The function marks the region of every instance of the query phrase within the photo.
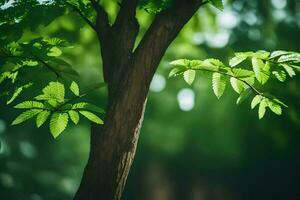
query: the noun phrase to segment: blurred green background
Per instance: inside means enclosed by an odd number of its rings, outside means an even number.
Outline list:
[[[258,120],[257,111],[251,111],[249,99],[238,107],[235,103],[237,96],[229,87],[220,101],[213,94],[209,78],[199,76],[194,84],[190,87],[181,79],[168,79],[169,62],[176,59],[184,58],[203,59],[213,57],[228,62],[234,51],[244,51],[264,49],[269,51],[281,49],[300,52],[300,0],[237,0],[226,2],[225,10],[221,12],[208,5],[201,8],[176,39],[166,53],[152,82],[136,157],[122,199],[129,200],[249,200],[300,199],[300,193],[300,111],[300,81],[299,77],[282,84],[275,82],[268,88],[290,106],[279,117],[269,112],[262,120]],[[8,126],[18,113],[0,102],[0,200],[66,200],[71,199],[77,188],[86,162],[89,149],[89,135],[90,123],[85,121],[76,126],[70,126],[56,141],[52,138],[47,127],[36,129],[33,121],[14,127]],[[65,57],[81,75],[78,80],[83,87],[102,79],[101,64],[99,47],[94,33],[75,13],[57,19],[48,26],[26,31],[22,39],[24,41],[41,35],[45,37],[53,36],[65,38],[72,43],[73,48],[65,51]],[[143,10],[138,10],[138,15],[141,26],[140,38],[149,25],[153,17]],[[46,85],[45,79],[54,79],[51,74],[45,73],[36,70],[36,74],[32,76],[41,88]],[[87,97],[99,105],[105,106],[105,91],[101,90]],[[110,15],[110,20],[114,19],[117,8],[116,1],[105,0],[104,4]],[[39,90],[25,92],[22,97],[36,94]]]

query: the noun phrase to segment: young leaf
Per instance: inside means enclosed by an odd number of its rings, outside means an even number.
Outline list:
[[[254,54],[254,57],[261,59],[266,59],[270,56],[270,52],[269,52],[262,50],[258,50],[260,51],[256,51]]]
[[[47,54],[48,56],[53,57],[57,57],[61,55],[62,53],[62,51],[57,47],[52,47],[48,53]]]
[[[73,81],[71,84],[70,89],[75,96],[79,96],[79,87],[77,83]]]
[[[44,104],[40,102],[36,101],[25,101],[21,103],[20,103],[13,107],[19,109],[23,109],[38,108],[42,108],[40,109],[44,108]]]
[[[173,66],[178,66],[187,67],[188,66],[190,61],[187,59],[181,59],[173,61],[169,64]]]
[[[42,111],[43,110],[37,109],[30,109],[32,110],[28,110],[20,114],[12,123],[12,125],[16,125],[26,121],[33,117]]]
[[[223,75],[219,73],[213,73],[212,78],[212,85],[214,93],[217,97],[219,99],[223,94],[225,90],[226,84],[226,77]]]
[[[264,98],[260,103],[259,105],[258,116],[259,114],[259,119],[262,119],[264,117],[266,110],[266,108],[268,105],[267,99]]]
[[[44,94],[45,95],[39,95],[39,96],[35,98],[37,99],[42,96],[44,97],[43,101],[44,100],[46,100],[45,98],[53,99],[58,100],[56,101],[62,102],[64,101],[65,93],[65,89],[64,85],[59,82],[51,82],[42,90]],[[43,99],[39,98],[40,99],[42,100]]]
[[[229,64],[231,67],[235,67],[236,66],[242,62],[247,59],[247,56],[236,56],[232,58],[231,58],[229,62]]]
[[[262,85],[266,83],[269,78],[269,75],[264,70],[265,65],[263,61],[260,59],[256,57],[253,57],[252,60],[252,64],[253,70],[257,79]]]
[[[195,70],[188,70],[184,72],[183,75],[185,81],[190,85],[194,82],[195,78],[195,74],[196,74]]]
[[[263,98],[261,95],[256,95],[253,99],[251,103],[251,109],[253,109],[260,103]]]
[[[255,76],[254,72],[253,72],[249,70],[238,68],[234,68],[231,70],[234,76],[238,78],[243,78]]]
[[[8,99],[7,104],[9,104],[13,102],[21,93],[24,89],[31,87],[33,84],[31,83],[27,83],[29,84],[26,84],[15,89],[14,93],[13,94],[9,100]]]
[[[245,87],[245,83],[244,83],[241,81],[233,77],[231,77],[230,80],[231,85],[234,90],[239,94],[243,91]]]
[[[300,54],[298,53],[290,53],[286,55],[282,55],[278,60],[278,62],[282,63],[289,62],[300,62]]]
[[[296,75],[296,74],[292,67],[291,67],[286,64],[282,64],[282,66],[288,74],[291,78],[292,77]]]
[[[237,57],[248,57],[246,58],[253,56],[255,53],[251,51],[247,51],[249,52],[236,52],[235,55]]]
[[[79,115],[77,111],[71,110],[69,111],[68,112],[68,113],[70,117],[70,118],[74,124],[77,124],[79,121]]]
[[[41,112],[37,115],[36,122],[36,124],[38,128],[42,126],[46,121],[50,115],[52,113],[49,111],[45,110]]]
[[[56,138],[64,131],[67,126],[68,122],[68,117],[69,117],[67,113],[58,113],[56,112],[52,114],[50,121],[50,131],[54,138]]]
[[[81,114],[91,121],[98,124],[103,124],[103,122],[99,117],[92,113],[88,111],[79,111],[80,115]]]
[[[186,67],[182,66],[178,66],[174,67],[171,71],[170,70],[169,77],[175,77],[184,73],[187,69]]]
[[[286,79],[286,72],[283,70],[279,70],[277,71],[273,71],[272,73],[280,82],[284,82]]]
[[[270,58],[271,59],[278,57],[282,55],[288,54],[288,52],[280,50],[276,51],[275,51],[271,53]]]
[[[268,103],[268,107],[269,107],[271,111],[278,115],[281,115],[282,114],[282,110],[280,105],[272,101],[269,101]]]

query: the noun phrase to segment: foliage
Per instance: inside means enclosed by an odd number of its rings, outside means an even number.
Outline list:
[[[230,59],[228,67],[219,60],[215,59],[197,60],[192,60],[182,59],[171,62],[171,65],[175,67],[170,72],[169,76],[172,77],[183,75],[184,80],[190,85],[194,82],[196,71],[208,72],[212,73],[212,87],[215,95],[219,98],[223,95],[226,87],[227,81],[229,78],[231,86],[235,92],[239,94],[237,101],[237,105],[240,103],[250,95],[250,91],[255,94],[251,104],[252,109],[259,105],[258,113],[260,119],[264,117],[267,107],[273,112],[278,115],[282,115],[282,106],[287,108],[287,105],[282,102],[272,95],[271,95],[266,92],[260,92],[257,88],[263,86],[272,78],[282,82],[286,81],[286,76],[292,77],[296,75],[296,71],[300,71],[300,54],[295,52],[283,51],[275,51],[271,53],[264,51],[258,51],[256,52],[243,52],[235,53],[234,57]],[[244,67],[247,66],[245,62],[247,59],[251,60],[251,65],[250,69]],[[245,68],[237,68],[240,64]]]
[[[158,13],[166,9],[172,5],[172,3],[176,0],[140,0],[140,7],[145,10],[149,13],[154,14]],[[202,3],[206,3],[208,2],[215,7],[220,10],[223,10],[224,8],[223,0],[211,0],[207,1],[203,1]]]
[[[85,95],[86,94],[80,94],[78,85],[73,81],[70,87],[70,90],[74,97],[70,99],[65,99],[65,88],[63,84],[59,82],[51,82],[42,90],[42,94],[35,97],[34,100],[25,101],[18,104],[13,108],[20,109],[24,109],[26,110],[17,117],[12,123],[12,125],[16,125],[24,122],[36,116],[36,125],[39,129],[49,118],[50,120],[50,131],[54,138],[58,137],[67,127],[69,118],[76,124],[79,122],[79,113],[91,121],[98,124],[103,124],[103,121],[96,115],[92,113],[95,112],[104,114],[104,110],[92,104],[86,102],[82,102],[72,103],[74,101]]]
[[[1,92],[1,96],[8,96],[7,104],[12,103],[21,93],[25,88],[32,86],[32,82],[29,83],[22,79],[23,72],[27,70],[31,71],[33,67],[43,67],[53,73],[57,77],[63,77],[66,75],[76,76],[79,74],[73,69],[72,69],[71,65],[59,57],[63,54],[61,49],[67,47],[67,42],[63,40],[56,38],[47,39],[43,38],[38,38],[30,41],[21,43],[13,42],[6,45],[0,47],[0,61],[3,66],[0,72],[0,80]]]

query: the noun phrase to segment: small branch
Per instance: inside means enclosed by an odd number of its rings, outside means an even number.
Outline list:
[[[37,61],[41,63],[47,68],[55,74],[58,79],[60,76],[58,72],[50,65],[44,61],[39,58],[35,56],[34,56],[36,60]]]
[[[217,73],[230,77],[234,78],[244,83],[245,84],[253,91],[257,94],[263,96],[267,98],[264,94],[265,93],[263,93],[259,91],[253,86],[246,81],[240,78],[230,74],[224,72],[212,70],[204,69],[194,69],[192,70],[204,71],[213,73]]]
[[[82,94],[78,96],[73,97],[75,98],[69,99],[57,107],[56,110],[57,110],[67,104],[72,102],[73,101],[74,101],[83,97],[98,89],[99,89],[99,87],[96,87],[92,88],[86,91]]]
[[[179,0],[174,0],[174,3],[167,9],[159,13],[155,18],[136,49],[135,48],[134,55],[134,62],[139,63],[145,67],[137,66],[143,70],[138,72],[140,75],[145,74],[147,82],[150,82],[154,73],[156,70],[162,57],[169,46],[183,28],[199,8],[206,3],[200,0],[191,0],[187,1]]]
[[[74,11],[78,13],[86,23],[96,31],[96,27],[93,22],[88,19],[81,11],[81,10],[74,5],[66,1],[66,4],[71,7]]]
[[[27,59],[36,61],[42,64],[43,65],[52,72],[57,76],[55,77],[60,77],[59,73],[50,65],[41,59],[36,56],[31,57],[29,56],[23,56],[9,55],[4,56],[6,57],[1,57],[5,59],[10,58],[14,58]],[[13,70],[12,72],[14,72]]]

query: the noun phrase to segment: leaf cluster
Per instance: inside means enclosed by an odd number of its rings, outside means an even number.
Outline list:
[[[24,122],[34,117],[36,118],[36,125],[39,129],[49,118],[49,125],[50,131],[54,138],[58,137],[66,128],[70,119],[74,124],[78,123],[80,119],[80,115],[84,116],[89,120],[95,123],[99,124],[103,124],[103,121],[95,113],[103,114],[104,110],[90,103],[86,102],[78,102],[74,103],[72,102],[80,98],[86,94],[80,94],[79,87],[77,83],[73,81],[70,86],[69,89],[73,95],[73,98],[69,99],[65,98],[65,87],[62,83],[58,82],[51,82],[42,90],[42,94],[35,97],[34,100],[25,101],[18,104],[13,108],[26,110],[20,114],[12,123],[12,125],[16,125]]]
[[[255,94],[251,106],[252,109],[259,105],[259,118],[261,119],[265,114],[266,108],[270,108],[270,110],[276,114],[281,115],[282,113],[282,107],[288,107],[284,103],[268,93],[262,92],[257,89],[263,87],[271,78],[283,82],[287,80],[287,77],[294,77],[297,71],[300,71],[300,54],[296,52],[285,51],[279,50],[281,51],[275,51],[271,53],[266,51],[246,52],[241,52],[235,53],[235,57],[231,58],[228,65],[226,65],[218,59],[194,60],[182,59],[171,62],[172,68],[169,75],[170,77],[174,77],[182,75],[183,79],[190,85],[194,82],[197,71],[208,72],[212,74],[212,88],[215,95],[219,98],[224,94],[228,81],[229,81],[232,88],[239,96],[237,100],[237,104],[241,103],[253,93]],[[250,67],[246,61],[249,61]]]
[[[0,64],[3,66],[0,70],[0,80],[1,96],[8,96],[7,104],[12,103],[19,95],[24,89],[32,85],[33,83],[22,79],[20,75],[24,70],[28,69],[32,69],[32,67],[42,67],[48,70],[53,73],[58,77],[62,77],[68,75],[77,76],[78,74],[72,67],[69,63],[68,63],[59,57],[63,54],[61,49],[67,47],[67,42],[58,38],[42,39],[44,38],[38,38],[30,41],[21,43],[13,42],[6,45],[0,47]]]

